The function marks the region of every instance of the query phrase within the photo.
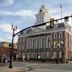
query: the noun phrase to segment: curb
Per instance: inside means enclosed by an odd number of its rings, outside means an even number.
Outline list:
[[[0,62],[0,66],[5,66],[7,64],[1,63]]]

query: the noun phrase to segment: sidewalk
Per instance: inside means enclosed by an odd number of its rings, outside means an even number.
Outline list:
[[[24,67],[12,66],[14,67],[10,69],[8,66],[0,66],[0,72],[25,72],[29,69]]]
[[[0,68],[2,66],[6,66],[6,64],[4,63],[0,63]]]

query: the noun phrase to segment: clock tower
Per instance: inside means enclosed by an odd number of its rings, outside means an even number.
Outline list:
[[[47,6],[44,5],[43,4],[39,10],[38,14],[36,14],[36,20],[35,25],[36,25],[47,22],[50,20],[50,16],[48,16],[48,10]]]

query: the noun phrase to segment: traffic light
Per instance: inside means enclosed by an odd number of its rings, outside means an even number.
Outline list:
[[[50,28],[53,28],[54,26],[54,18],[51,18],[50,21]]]
[[[69,17],[67,16],[65,17],[64,18],[65,22],[68,22],[69,21]]]

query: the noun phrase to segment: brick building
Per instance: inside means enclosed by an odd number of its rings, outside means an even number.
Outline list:
[[[19,51],[18,55],[19,57],[23,57],[24,56],[26,58],[30,60],[35,59],[51,60],[55,60],[65,62],[71,59],[72,57],[72,28],[69,24],[68,19],[68,17],[66,17],[62,20],[55,20],[54,22],[54,18],[50,18],[50,16],[48,16],[48,11],[46,6],[44,5],[43,4],[39,10],[38,14],[36,14],[36,19],[37,17],[36,21],[34,25],[38,25],[34,27],[30,27],[23,30],[18,36],[18,51]],[[40,26],[40,24],[43,24],[44,22],[45,24]],[[47,22],[49,21],[49,23],[45,23]]]
[[[10,52],[11,54],[10,50],[11,52],[11,46],[10,48],[11,43],[7,42],[0,42],[0,55],[1,57],[5,56],[6,57],[10,57]],[[15,60],[16,56],[17,46],[14,42],[13,54],[13,57]]]

